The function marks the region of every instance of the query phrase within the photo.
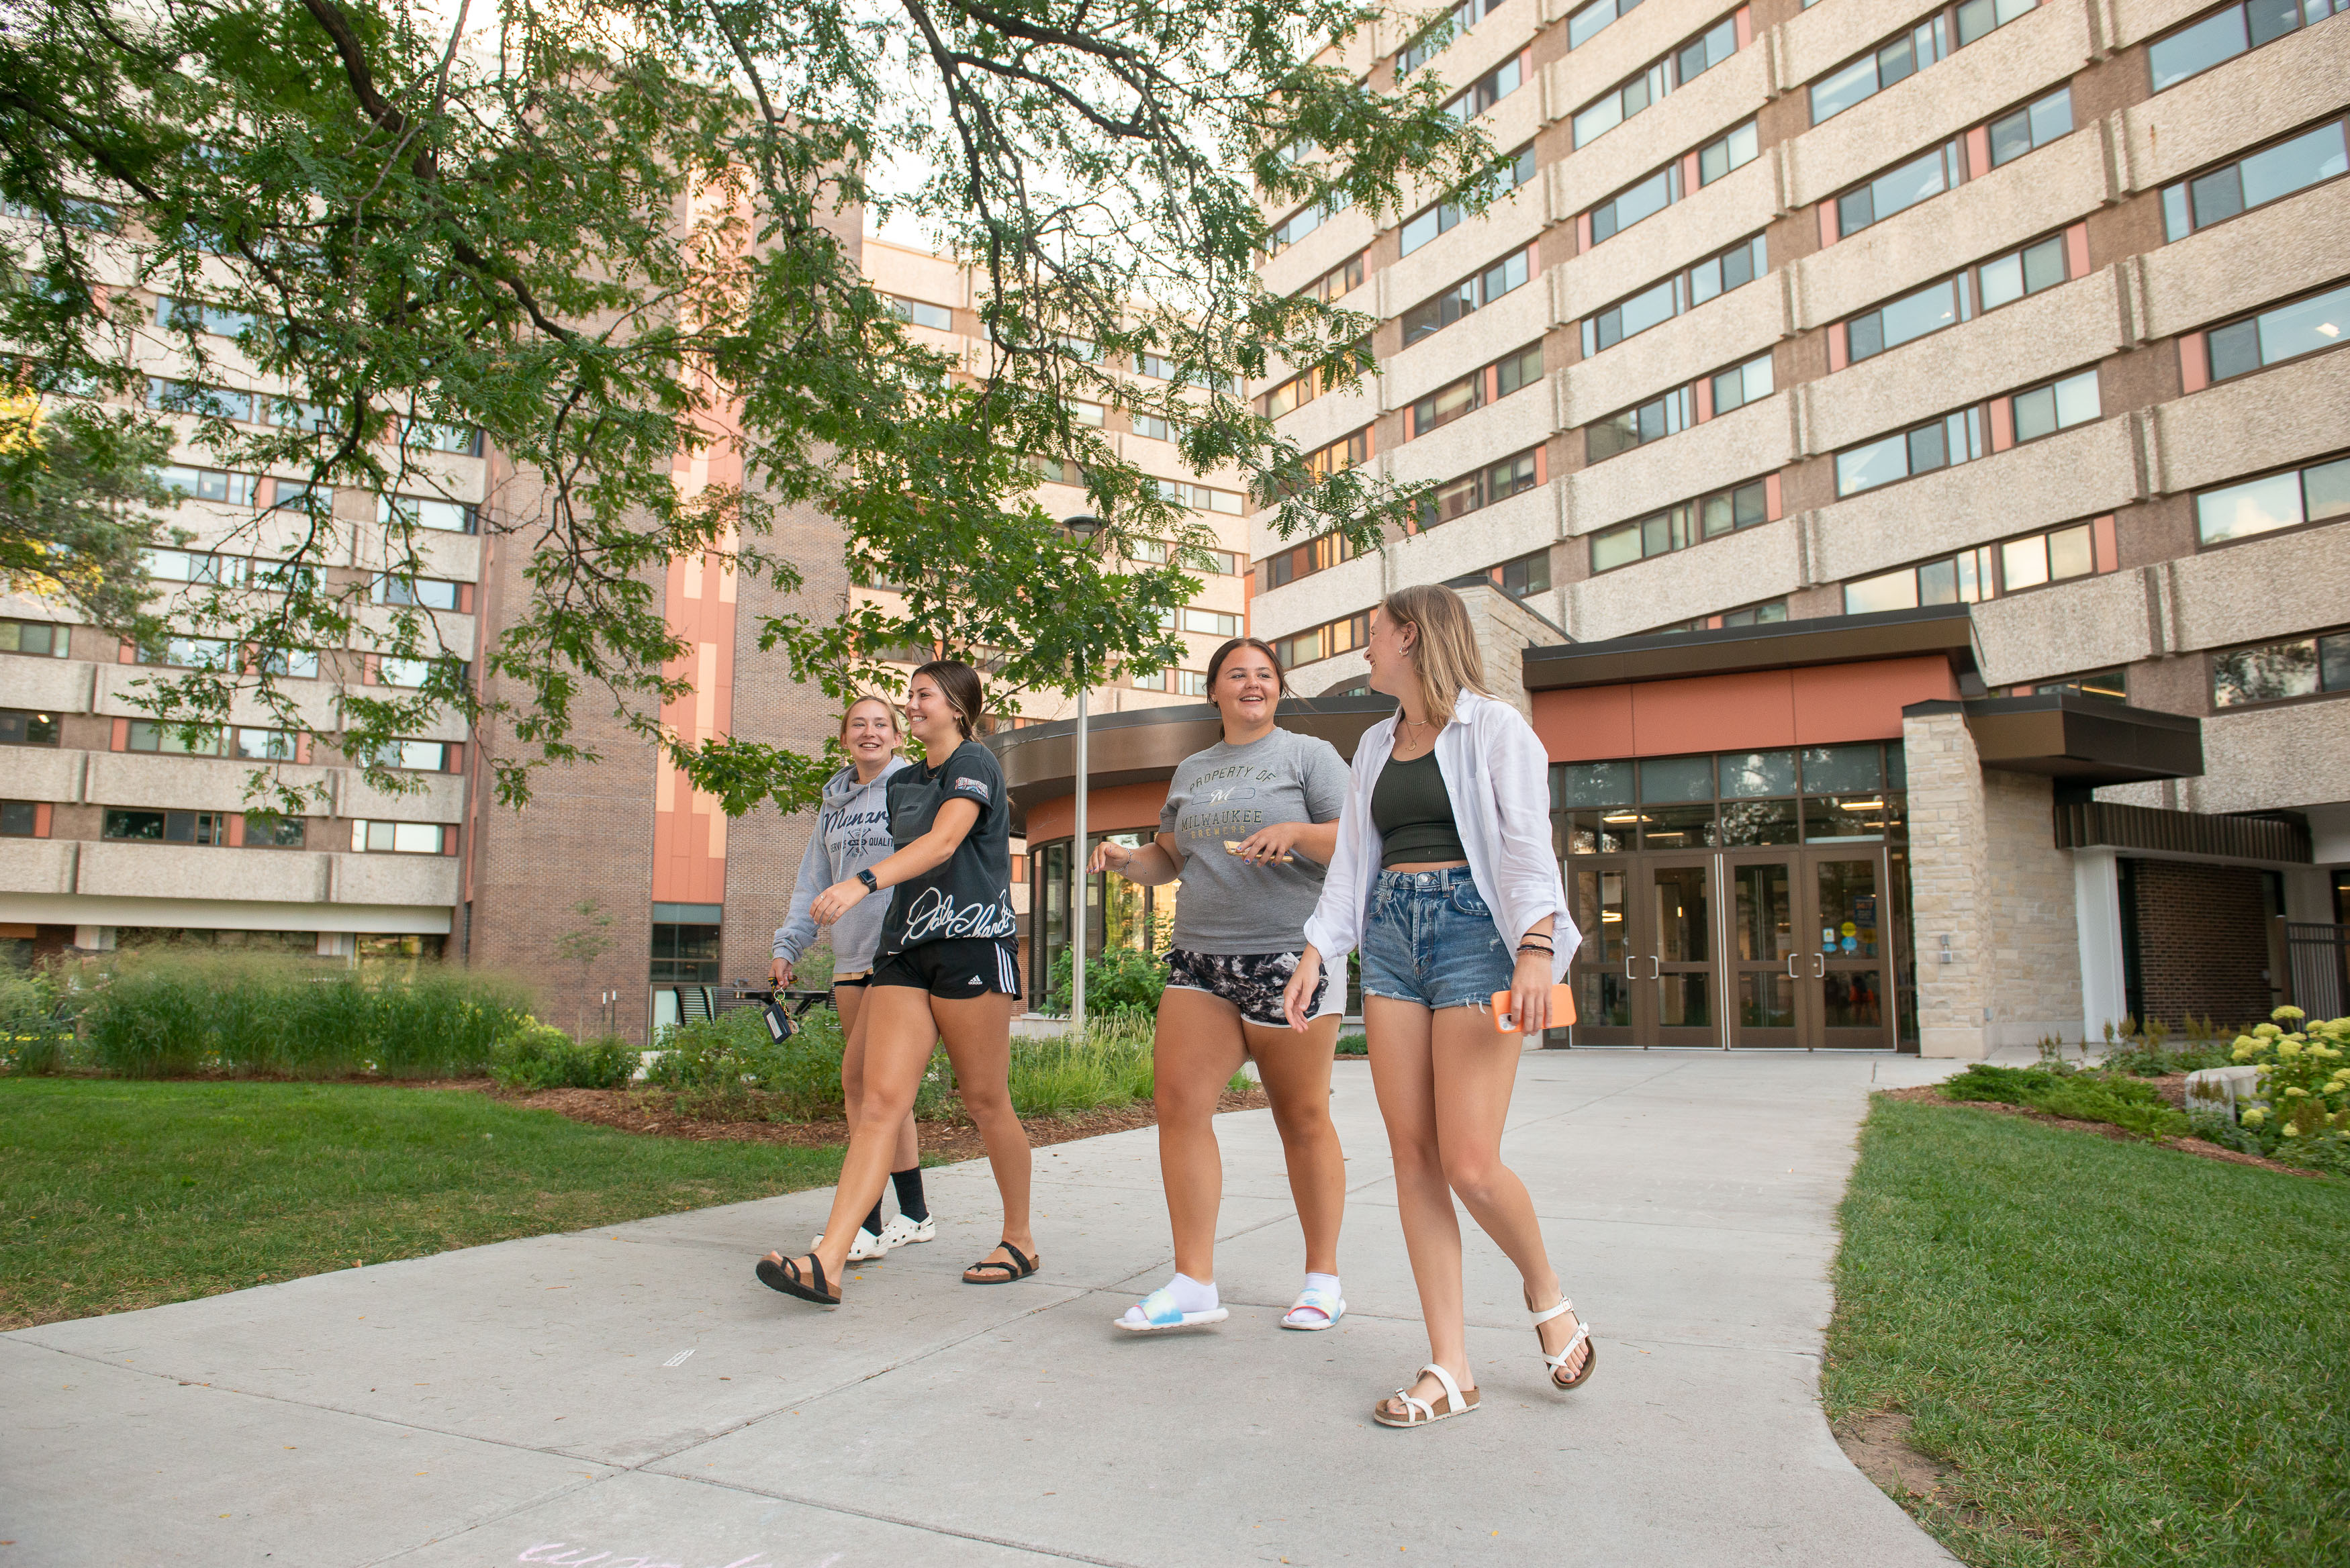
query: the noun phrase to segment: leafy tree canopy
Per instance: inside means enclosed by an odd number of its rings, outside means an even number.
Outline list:
[[[667,560],[713,549],[789,591],[802,577],[772,543],[782,509],[812,504],[842,523],[856,579],[903,587],[903,607],[766,619],[762,642],[836,696],[869,678],[873,649],[928,642],[984,659],[1010,688],[1067,689],[1075,669],[1154,668],[1176,655],[1160,619],[1194,589],[1204,534],[1066,406],[1081,397],[1168,419],[1195,469],[1237,463],[1290,531],[1345,528],[1365,544],[1411,499],[1354,473],[1315,476],[1241,397],[1243,380],[1283,361],[1347,383],[1366,371],[1368,321],[1310,296],[1268,297],[1253,272],[1268,236],[1260,204],[1394,207],[1440,188],[1477,205],[1494,160],[1424,71],[1394,94],[1364,87],[1327,54],[1368,16],[1344,0],[448,0],[434,8],[359,0],[25,0],[0,26],[1,325],[26,387],[171,414],[224,466],[395,494],[432,494],[440,431],[476,429],[515,466],[500,545],[532,584],[529,610],[485,651],[488,699],[451,658],[415,692],[353,686],[336,698],[342,751],[356,759],[454,709],[484,730],[502,800],[525,801],[535,767],[591,757],[574,737],[574,711],[598,692],[732,810],[811,800],[821,760],[736,742],[691,744],[660,730],[657,703],[684,691],[658,587]],[[442,656],[429,613],[385,610],[323,569],[349,560],[355,520],[296,500],[255,523],[253,554],[284,562],[181,597],[174,623],[247,650],[229,671],[158,684],[149,701],[166,717],[218,722],[240,684],[305,728],[267,656],[291,649],[359,647],[402,659]],[[987,362],[958,366],[915,341],[857,267],[853,236],[867,210],[918,220],[982,279]],[[1035,457],[1079,463],[1104,535],[1073,541],[1033,501]],[[429,575],[430,535],[398,507],[359,558],[396,575]],[[673,477],[679,456],[733,443],[746,481],[686,493]],[[1147,353],[1173,373],[1136,385],[1112,371]],[[126,284],[168,302],[128,307]],[[237,401],[260,388],[265,424]]]

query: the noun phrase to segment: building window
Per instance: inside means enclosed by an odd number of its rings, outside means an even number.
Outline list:
[[[2021,444],[2102,417],[2096,371],[2092,369],[2043,386],[2021,392],[2007,400],[2014,441]],[[1994,439],[1994,451],[2000,447]]]
[[[2117,539],[2114,517],[2106,515],[1984,545],[1844,585],[1845,614],[1857,614],[1981,601],[1992,597],[2117,569]]]
[[[240,506],[252,506],[256,494],[256,479],[255,475],[181,465],[167,465],[155,471],[160,484],[182,497]]]
[[[142,665],[223,671],[232,669],[231,644],[224,639],[170,637],[158,646],[139,648],[136,651],[136,661]]]
[[[457,611],[462,609],[461,585],[453,581],[384,576],[375,578],[370,595],[374,603]]]
[[[2147,50],[2153,92],[2159,93],[2229,60],[2343,10],[2350,10],[2350,0],[2249,0],[2213,13],[2154,42]]]
[[[1517,89],[1530,72],[1530,52],[1510,58],[1453,97],[1444,107],[1446,113],[1462,122],[1486,112]]]
[[[1984,449],[1980,410],[1968,409],[1863,444],[1836,454],[1837,494],[1846,496],[1981,456]]]
[[[1621,16],[1637,7],[1641,0],[1593,0],[1570,15],[1569,21],[1569,50],[1580,47]]]
[[[65,658],[68,655],[69,628],[53,623],[0,620],[0,652],[42,657]]]
[[[2210,329],[2205,336],[2210,378],[2214,381],[2230,379],[2281,362],[2342,345],[2350,327],[2350,285],[2340,285],[2320,295],[2271,307],[2254,316]]]
[[[1132,684],[1139,689],[1203,697],[1209,690],[1205,672],[1178,669],[1160,670],[1135,677]]]
[[[655,904],[651,936],[650,977],[654,985],[712,985],[720,981],[723,905]]]
[[[2227,708],[2350,691],[2350,631],[2339,631],[2219,653],[2212,655],[2213,701],[2215,707]]]
[[[950,308],[905,296],[886,296],[889,313],[900,321],[944,331],[953,331],[953,315]]]
[[[1461,223],[1465,212],[1455,203],[1440,202],[1420,211],[1403,224],[1399,239],[1400,254],[1409,254]],[[1500,167],[1488,189],[1489,199],[1496,200],[1533,180],[1535,170],[1534,147],[1531,142],[1520,150]]]
[[[1371,456],[1373,427],[1366,427],[1305,455],[1302,460],[1304,466],[1319,479],[1358,466]]]
[[[298,749],[296,734],[286,730],[238,727],[234,730],[231,754],[242,760],[272,761],[291,761],[296,759]]]
[[[255,421],[255,398],[251,392],[150,377],[147,384],[146,405],[151,410],[188,414],[248,423]]]
[[[1534,252],[1530,247],[1513,252],[1498,262],[1407,310],[1402,317],[1402,346],[1409,348],[1523,286],[1529,280]]]
[[[434,773],[447,773],[453,747],[448,742],[417,740],[394,740],[384,744],[370,756],[365,753],[349,753],[349,760],[357,766],[373,765],[393,770]]]
[[[2074,251],[2085,252],[2085,231],[2076,243],[2074,230],[2069,230],[1983,263],[1974,269],[1982,310],[1988,311],[2069,280]]]
[[[1355,556],[1358,552],[1343,534],[1330,533],[1260,558],[1256,566],[1256,591],[1263,592],[1329,568]]]
[[[150,549],[143,552],[144,562],[150,576],[161,580],[204,586],[234,586],[244,579],[250,563],[243,558],[175,549]]]
[[[1457,588],[1489,585],[1519,600],[1550,590],[1549,552],[1544,549],[1506,561],[1481,572],[1449,580],[1446,586]]]
[[[104,814],[103,836],[109,840],[174,843],[207,846],[225,846],[229,841],[230,814],[215,812],[164,811],[111,808]]]
[[[1344,191],[1334,191],[1322,200],[1301,208],[1272,229],[1265,246],[1268,254],[1277,254],[1304,239],[1331,217],[1347,209],[1351,200]]]
[[[1184,607],[1180,612],[1170,611],[1161,623],[1171,629],[1229,638],[1239,634],[1239,617],[1193,607]]]
[[[248,811],[244,814],[243,841],[244,848],[302,849],[306,844],[307,818],[267,812]]]
[[[1906,838],[1906,772],[1900,742],[1893,742],[1552,765],[1553,832],[1562,856],[1821,843],[1851,843]]]
[[[1205,549],[1194,552],[1206,556],[1209,564],[1203,568],[1198,568],[1195,563],[1185,563],[1190,566],[1224,576],[1242,575],[1243,567],[1240,558],[1232,553],[1215,549]],[[1168,560],[1169,548],[1164,542],[1150,540],[1136,541],[1132,560],[1152,564],[1163,564]]]
[[[1994,169],[2070,133],[2073,128],[2069,85],[1991,122],[1988,136],[1990,161]]]
[[[1767,353],[1711,377],[1708,383],[1711,405],[1711,416],[1700,410],[1700,418],[1717,417],[1771,395],[1773,389],[1773,358]]]
[[[2350,514],[2350,457],[2338,459],[2200,493],[2195,497],[2199,538],[2208,545]]]
[[[226,755],[226,741],[222,730],[216,727],[133,720],[127,724],[125,745],[127,751],[203,756]]]
[[[1668,391],[1639,405],[1596,421],[1586,426],[1586,462],[1596,462],[1657,441],[1770,395],[1774,388],[1772,358],[1767,352],[1745,363]]]
[[[1764,236],[1760,234],[1585,318],[1581,326],[1582,351],[1586,358],[1752,281],[1767,272],[1767,249]]]
[[[1292,669],[1361,647],[1367,641],[1369,611],[1364,611],[1274,641],[1277,659],[1284,669]]]
[[[1422,498],[1416,517],[1416,526],[1423,531],[1536,487],[1542,482],[1543,456],[1541,449],[1534,449],[1480,468],[1463,477],[1441,483]]]
[[[1965,274],[1939,282],[1843,323],[1848,361],[1856,363],[1971,317],[1971,292]]]
[[[1742,7],[1658,59],[1574,115],[1572,124],[1574,148],[1580,149],[1735,54],[1747,13]]]
[[[36,803],[21,801],[0,802],[0,836],[15,836],[30,837],[38,836],[38,810]]]
[[[1592,570],[1596,575],[1768,521],[1774,515],[1770,498],[1775,486],[1762,478],[1667,508],[1649,516],[1598,532],[1591,536]]]
[[[2037,0],[1965,0],[1962,4],[1936,13],[1813,83],[1810,89],[1811,121],[1815,126],[1891,87],[2035,8]]]
[[[1160,497],[1180,505],[1195,510],[1238,514],[1243,510],[1241,495],[1237,493],[1187,482],[1161,478],[1154,482]]]
[[[378,820],[354,820],[351,847],[353,853],[394,853],[435,856],[444,854],[448,836],[453,830],[439,824],[400,823]]]
[[[1624,189],[1584,214],[1578,226],[1586,232],[1588,244],[1596,245],[1750,161],[1759,153],[1756,122],[1749,120],[1689,155],[1684,155]]]
[[[2122,704],[2126,704],[2126,672],[2120,669],[2108,669],[2033,685],[2029,689],[2033,695],[2079,695]]]
[[[1879,175],[1834,200],[1838,237],[1850,235],[1956,186],[1961,181],[1961,143],[1955,140]]]
[[[1505,0],[1462,0],[1447,17],[1425,29],[1396,56],[1395,76],[1399,80],[1424,65],[1486,16],[1490,15]]]
[[[56,716],[49,713],[0,709],[0,744],[47,746],[55,746],[59,743],[60,725]]]
[[[1415,439],[1538,381],[1543,372],[1542,349],[1539,342],[1439,389],[1418,400],[1409,410],[1407,439]]]
[[[1366,275],[1367,252],[1358,252],[1345,262],[1333,268],[1298,292],[1326,303],[1333,303],[1363,284]]]
[[[477,456],[480,452],[480,432],[472,426],[407,420],[401,423],[400,440],[404,448],[437,451],[460,455]]]
[[[1730,628],[1782,623],[1788,619],[1787,607],[1783,598],[1752,604],[1659,628],[1648,635],[1669,635]]]
[[[2338,119],[2196,176],[2164,187],[2161,194],[2167,241],[2176,241],[2193,232],[2350,171],[2350,146],[2345,146],[2345,122]]]
[[[379,497],[378,520],[380,526],[390,527],[395,518],[410,527],[471,535],[476,531],[476,515],[474,507],[444,500],[411,496]]]

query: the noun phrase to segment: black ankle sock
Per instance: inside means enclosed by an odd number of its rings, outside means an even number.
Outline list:
[[[923,1189],[921,1171],[920,1166],[891,1174],[900,1212],[912,1222],[919,1223],[929,1217]]]
[[[862,1229],[878,1237],[884,1228],[880,1203],[877,1200],[870,1213],[862,1222]]]

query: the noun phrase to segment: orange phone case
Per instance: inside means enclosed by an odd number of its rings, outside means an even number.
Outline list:
[[[1575,1010],[1571,985],[1567,982],[1558,982],[1551,989],[1551,1018],[1549,1028],[1570,1027],[1575,1021]],[[1511,991],[1503,990],[1492,993],[1492,1007],[1498,1033],[1515,1033],[1514,1017],[1507,1011],[1512,994]]]

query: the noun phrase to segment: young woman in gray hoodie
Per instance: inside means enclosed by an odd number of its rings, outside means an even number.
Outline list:
[[[824,890],[885,858],[893,852],[887,799],[888,779],[910,764],[896,753],[903,742],[896,706],[884,698],[870,696],[853,701],[843,719],[840,739],[852,763],[827,782],[818,823],[802,859],[785,925],[775,932],[770,980],[778,988],[790,985],[796,962],[819,932],[810,907]],[[886,900],[874,900],[853,909],[830,928],[836,965],[831,983],[843,1033],[842,1085],[852,1136],[862,1107],[865,1041],[861,1016],[867,984],[886,916]],[[915,1122],[910,1110],[898,1135],[891,1172],[900,1211],[884,1225],[878,1200],[861,1227],[848,1256],[858,1262],[878,1258],[899,1245],[934,1240],[936,1231],[923,1196]]]

